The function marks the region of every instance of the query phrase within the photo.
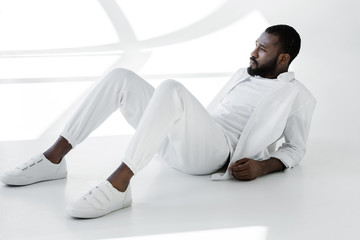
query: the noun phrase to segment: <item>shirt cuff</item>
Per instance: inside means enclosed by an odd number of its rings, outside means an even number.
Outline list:
[[[278,159],[285,165],[286,169],[286,170],[290,169],[294,167],[294,163],[292,159],[287,156],[287,154],[283,152],[277,151],[272,153],[271,152],[270,157],[273,157]]]

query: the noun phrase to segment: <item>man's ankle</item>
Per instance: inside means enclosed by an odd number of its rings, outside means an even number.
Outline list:
[[[116,189],[121,192],[125,192],[127,188],[130,183],[130,181],[134,174],[133,173],[129,167],[124,163],[122,163],[112,174],[112,175],[108,177],[107,181],[109,181],[115,189]]]
[[[127,190],[129,183],[120,183],[110,178],[108,178],[107,181],[109,181],[112,186],[116,189],[121,192],[125,192]]]
[[[48,149],[43,153],[46,158],[51,162],[55,164],[59,164],[63,158],[72,148],[72,146],[64,137],[60,136],[54,144]]]
[[[46,153],[43,153],[47,160],[48,160],[52,163],[55,164],[59,164],[61,162],[62,158],[62,157],[53,156],[45,152]]]

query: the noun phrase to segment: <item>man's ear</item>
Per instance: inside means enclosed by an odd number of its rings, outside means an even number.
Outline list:
[[[284,64],[289,65],[290,57],[290,55],[286,53],[282,53],[281,55],[280,53],[278,60],[279,64],[284,65]]]

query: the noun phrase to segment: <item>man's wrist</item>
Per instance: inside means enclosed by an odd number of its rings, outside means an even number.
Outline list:
[[[270,173],[284,170],[287,167],[277,158],[272,157],[266,160],[262,161],[261,162],[261,171],[262,175],[265,175]]]

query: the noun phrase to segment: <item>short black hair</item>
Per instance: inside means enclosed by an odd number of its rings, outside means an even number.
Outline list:
[[[292,61],[293,61],[300,51],[301,41],[300,35],[298,33],[293,27],[287,25],[279,24],[281,25],[276,25],[268,27],[265,31],[266,33],[274,35],[278,37],[280,45],[281,45],[279,54],[280,53],[286,53],[290,55],[289,65]]]

